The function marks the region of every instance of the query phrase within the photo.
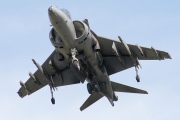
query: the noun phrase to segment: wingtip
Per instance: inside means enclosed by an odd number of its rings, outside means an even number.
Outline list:
[[[83,111],[85,109],[81,107],[80,106],[80,111]]]
[[[139,92],[139,94],[148,94],[148,92],[143,90],[144,91]]]
[[[167,55],[168,53],[168,58],[171,59],[173,58],[171,56],[168,52]]]
[[[17,94],[22,98],[23,98],[23,96],[18,90]]]

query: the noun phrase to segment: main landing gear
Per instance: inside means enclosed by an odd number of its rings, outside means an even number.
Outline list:
[[[92,95],[93,90],[93,86],[89,83],[87,85],[87,89],[90,95],[91,93]]]
[[[113,97],[114,101],[118,101],[118,97],[114,92]]]
[[[98,92],[100,92],[100,89],[98,84],[91,85],[93,84],[88,83],[87,86],[88,93],[91,94],[95,91]]]

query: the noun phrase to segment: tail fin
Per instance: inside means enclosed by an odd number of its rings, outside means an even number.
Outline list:
[[[89,97],[80,108],[81,112],[82,111],[97,101],[103,97],[103,95],[101,93],[97,92],[93,92]]]
[[[144,94],[148,94],[148,92],[140,89],[135,88],[121,84],[117,83],[111,81],[112,89],[117,92],[123,92],[136,93]]]

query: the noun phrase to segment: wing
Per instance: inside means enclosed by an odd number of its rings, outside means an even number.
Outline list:
[[[21,87],[18,92],[18,93],[20,97],[25,97],[23,96],[29,95],[35,92],[45,86],[49,84],[50,85],[52,85],[52,82],[54,87],[68,85],[73,84],[80,83],[80,81],[73,73],[73,72],[70,67],[67,66],[66,68],[60,71],[55,70],[50,63],[50,61],[52,61],[56,52],[54,51],[40,67],[39,65],[39,68],[37,63],[35,63],[38,68],[38,69],[34,74],[30,73],[30,78],[24,83],[20,82],[21,86]]]
[[[110,75],[118,72],[132,67],[139,64],[138,60],[158,60],[171,59],[170,55],[166,52],[154,49],[155,48],[148,48],[136,45],[127,44],[120,38],[119,38],[121,42],[113,40],[99,36],[96,36],[97,40],[98,40],[102,55],[104,59],[104,62],[108,75]]]

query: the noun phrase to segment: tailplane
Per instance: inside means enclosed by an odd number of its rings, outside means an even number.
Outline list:
[[[103,97],[105,95],[103,95],[99,92],[93,92],[89,97],[80,108],[81,112],[82,111],[97,101]]]
[[[107,97],[112,106],[114,106],[114,104],[113,99]]]
[[[134,93],[147,94],[148,94],[148,92],[140,89],[135,88],[121,84],[117,83],[111,81],[112,89],[116,92],[123,92]]]
[[[122,84],[116,83],[111,81],[111,83],[113,91],[118,92],[124,92],[133,93],[148,94],[147,91],[146,91],[139,89],[128,86]],[[82,111],[97,101],[103,97],[104,95],[99,92],[93,92],[89,97],[80,108],[81,112]],[[113,100],[109,98],[108,99],[112,106],[114,106]]]

